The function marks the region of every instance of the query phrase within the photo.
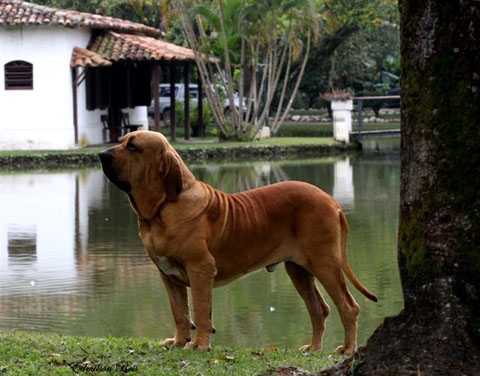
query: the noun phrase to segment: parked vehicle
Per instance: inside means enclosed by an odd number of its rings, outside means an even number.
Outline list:
[[[159,93],[159,101],[161,118],[165,123],[169,123],[170,119],[171,104],[170,97],[170,84],[160,84]],[[181,83],[177,83],[175,86],[175,96],[176,102],[183,105],[185,97],[185,85]],[[189,87],[191,105],[196,106],[198,103],[199,93],[197,84],[190,84]],[[230,103],[227,97],[224,101],[224,111],[226,115],[230,110]],[[148,115],[154,117],[154,99],[148,109]],[[240,103],[237,92],[235,93],[234,102],[236,107],[238,108]],[[204,93],[204,101],[206,97]],[[219,90],[223,90],[221,87]]]

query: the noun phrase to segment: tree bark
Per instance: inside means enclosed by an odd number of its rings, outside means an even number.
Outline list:
[[[480,375],[480,107],[480,2],[473,0],[400,0],[401,24],[402,80],[401,202],[398,241],[398,257],[406,308],[397,316],[386,319],[369,340],[356,362],[349,361],[322,374],[389,375]]]

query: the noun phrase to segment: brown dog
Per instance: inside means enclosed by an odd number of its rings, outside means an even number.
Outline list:
[[[347,221],[338,203],[330,196],[315,186],[302,182],[287,181],[235,194],[226,194],[196,179],[164,136],[158,133],[146,131],[135,131],[122,138],[120,144],[105,151],[100,156],[105,174],[114,184],[127,193],[138,217],[139,233],[148,254],[160,271],[167,290],[176,326],[175,338],[165,340],[165,344],[203,350],[208,349],[213,328],[211,320],[213,287],[225,284],[254,270],[266,267],[270,272],[276,264],[284,262],[289,276],[307,306],[313,329],[312,341],[301,350],[319,350],[329,308],[315,287],[314,276],[322,283],[338,308],[345,331],[344,344],[337,349],[340,353],[351,354],[356,350],[358,305],[347,289],[344,274],[359,291],[371,300],[376,301],[376,297],[366,289],[353,273],[346,259]],[[196,335],[191,341],[187,286],[191,288]]]

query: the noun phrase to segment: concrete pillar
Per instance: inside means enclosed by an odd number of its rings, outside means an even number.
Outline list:
[[[352,129],[352,120],[353,100],[332,100],[331,106],[333,117],[334,139],[337,141],[348,143],[350,142],[350,133]]]

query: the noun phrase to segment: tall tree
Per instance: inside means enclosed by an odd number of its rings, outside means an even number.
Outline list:
[[[48,6],[65,9],[71,9],[85,12],[94,13],[127,19],[137,22],[140,22],[155,27],[160,27],[160,14],[161,10],[158,3],[159,0],[29,0],[32,2],[43,5]]]
[[[401,215],[398,239],[400,269],[406,306],[398,316],[386,320],[370,339],[360,362],[356,364],[355,375],[480,375],[480,127],[480,2],[473,0],[401,0],[402,105],[401,188]]]
[[[336,51],[340,48],[348,49],[344,45],[355,36],[358,32],[385,35],[383,28],[388,27],[393,28],[398,25],[399,19],[397,0],[317,0],[318,6],[322,21],[322,31],[321,36],[312,46],[311,53],[305,71],[305,79],[301,82],[300,90],[306,99],[308,107],[313,107],[318,100],[320,94],[333,89],[343,89],[335,79],[335,62],[343,60],[335,55]],[[354,48],[349,48],[351,60],[363,61]],[[347,76],[353,80],[357,77],[354,71],[347,71]],[[399,46],[394,44],[390,46],[394,50]],[[362,45],[357,48],[370,47]],[[364,56],[366,51],[362,51]]]

